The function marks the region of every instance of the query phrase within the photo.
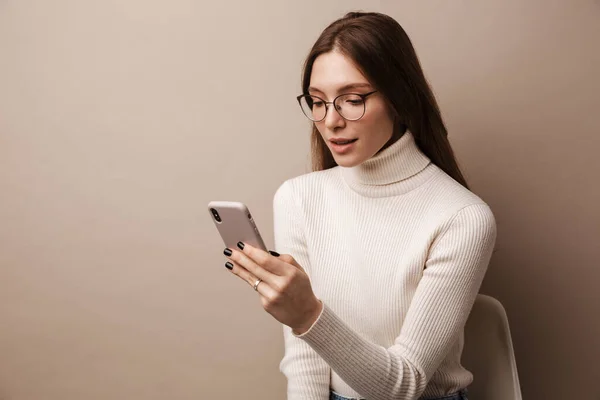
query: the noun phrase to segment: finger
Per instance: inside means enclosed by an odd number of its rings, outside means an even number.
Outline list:
[[[281,262],[280,258],[271,254],[270,254],[263,250],[239,241],[238,246],[242,253],[251,259],[256,264],[272,274],[280,276],[286,275],[287,269],[285,262]]]
[[[236,275],[239,278],[244,281],[252,287],[253,287],[257,279],[254,275],[239,265],[232,261],[227,261],[225,264],[226,268],[230,270],[232,274]]]
[[[302,271],[304,271],[304,268],[289,254],[281,254],[278,258],[283,261],[294,266]]]
[[[259,293],[261,302],[263,309],[272,315],[275,316],[281,304],[281,294],[276,290],[270,286],[265,282],[261,281],[258,285],[256,291]]]
[[[261,298],[261,302],[263,307],[266,311],[271,312],[279,297],[278,292],[268,285],[268,283],[261,280],[257,283],[257,279],[245,269],[231,261],[228,261],[225,266],[235,275],[244,281],[256,291],[258,292]]]
[[[273,274],[256,263],[248,256],[243,252],[239,250],[226,249],[224,253],[227,257],[238,265],[245,269],[255,276],[270,284],[274,283],[277,277],[277,276]]]
[[[261,281],[258,285],[256,291],[260,294],[263,307],[264,308],[266,304],[268,304],[272,303],[271,299],[273,299],[277,297],[277,292],[270,286],[269,286],[267,282]],[[254,287],[254,282],[253,285]]]
[[[255,289],[259,295],[263,309],[273,315],[279,304],[282,296],[266,282],[260,281]],[[253,288],[256,284],[256,280],[253,275],[243,268],[233,262],[229,261],[226,264],[227,268],[231,270],[232,273],[236,275],[247,283]]]

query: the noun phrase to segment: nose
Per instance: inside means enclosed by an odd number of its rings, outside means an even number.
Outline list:
[[[340,127],[344,125],[345,121],[341,116],[336,108],[332,103],[327,105],[328,108],[325,120],[325,125],[327,129],[333,130]]]

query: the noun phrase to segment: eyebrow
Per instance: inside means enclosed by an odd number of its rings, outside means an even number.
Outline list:
[[[367,83],[352,83],[343,86],[338,89],[337,93],[341,93],[351,89],[366,88],[372,88],[371,84]],[[309,92],[313,91],[314,92],[318,92],[322,94],[324,94],[324,92],[317,88],[311,86],[308,89]]]

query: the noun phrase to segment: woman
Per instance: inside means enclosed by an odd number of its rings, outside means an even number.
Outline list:
[[[265,252],[240,242],[237,249],[225,249],[228,269],[258,290],[264,309],[284,325],[285,354],[280,366],[288,381],[288,399],[464,399],[473,375],[460,364],[465,324],[485,274],[496,238],[495,218],[487,205],[469,190],[455,160],[436,101],[426,81],[411,42],[397,21],[380,13],[350,13],[325,28],[306,60],[302,85],[303,93],[298,99],[305,115],[314,122],[312,134],[314,172],[284,182],[274,196],[275,247],[278,252]]]

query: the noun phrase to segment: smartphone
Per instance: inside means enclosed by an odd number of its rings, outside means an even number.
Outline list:
[[[208,205],[208,209],[212,219],[226,247],[231,248],[236,248],[238,242],[242,241],[260,249],[267,251],[265,244],[247,206],[243,202],[225,201],[211,201]]]

